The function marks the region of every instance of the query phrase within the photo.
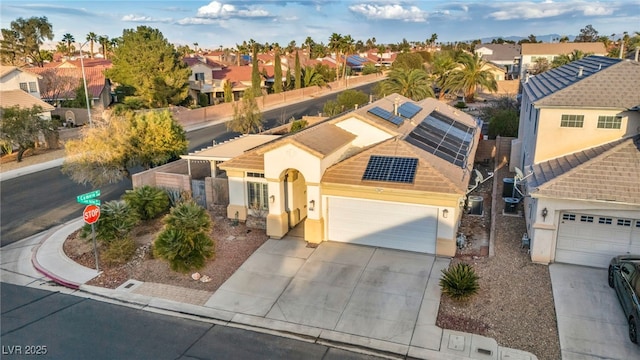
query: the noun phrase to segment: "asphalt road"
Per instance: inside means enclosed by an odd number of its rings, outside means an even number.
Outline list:
[[[152,359],[156,360],[169,359],[337,359],[379,359],[376,357],[347,351],[318,344],[209,323],[165,315],[55,292],[1,283],[1,359]]]
[[[90,187],[74,183],[57,167],[13,179],[2,181],[0,185],[0,246],[4,246],[50,228],[67,222],[82,215],[83,206],[75,202],[76,196],[94,190]],[[318,115],[322,110],[324,103],[329,100],[338,97],[336,93],[275,109],[263,112],[265,129],[273,128],[280,122],[293,118],[300,118],[304,115]],[[237,133],[228,132],[224,123],[192,131],[187,134],[190,143],[188,151],[195,151],[211,145],[213,140],[220,142],[235,137]],[[126,179],[118,183],[101,187],[101,201],[108,201],[118,199],[128,189],[132,188],[131,179]],[[369,94],[372,90],[374,84],[369,84],[354,88]]]

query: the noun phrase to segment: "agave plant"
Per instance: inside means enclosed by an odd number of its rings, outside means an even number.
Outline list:
[[[123,200],[114,200],[104,203],[101,207],[101,215],[99,219],[96,223],[96,238],[99,240],[108,244],[114,240],[126,238],[139,221],[139,218],[136,212]],[[88,231],[88,226],[83,227],[83,237],[87,237]]]
[[[456,300],[465,300],[477,293],[479,286],[478,282],[479,278],[472,267],[470,265],[463,263],[459,263],[442,271],[443,275],[439,282],[443,293]]]

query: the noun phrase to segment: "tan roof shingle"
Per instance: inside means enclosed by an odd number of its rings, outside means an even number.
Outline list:
[[[532,193],[548,197],[570,199],[605,201],[640,204],[640,151],[640,134],[630,138],[623,139],[542,163],[533,166],[533,175],[528,181],[529,188],[536,188]]]
[[[43,107],[43,111],[53,111],[55,107],[29,94],[22,90],[16,89],[18,90],[12,90],[0,91],[0,108],[8,108],[13,106],[18,105],[22,108],[30,108],[35,105]]]

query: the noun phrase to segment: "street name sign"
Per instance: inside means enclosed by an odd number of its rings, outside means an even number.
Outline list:
[[[95,198],[100,196],[101,193],[100,190],[96,190],[91,192],[80,195],[78,195],[76,199],[78,203],[88,205],[99,205],[101,204],[100,200]]]

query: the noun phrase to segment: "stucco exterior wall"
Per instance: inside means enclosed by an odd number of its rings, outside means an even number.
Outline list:
[[[365,147],[385,140],[391,138],[390,134],[380,129],[366,123],[356,118],[348,118],[335,124],[337,126],[349,132],[358,136],[352,143],[353,146],[360,147]]]
[[[36,98],[41,99],[40,90],[38,82],[38,76],[34,74],[28,72],[17,70],[15,70],[10,73],[4,76],[0,85],[1,90],[9,90],[20,89],[20,83],[26,83],[29,88],[29,82],[35,82],[35,91],[29,91],[28,93]]]
[[[610,142],[632,134],[636,134],[640,124],[631,112],[622,112],[617,110],[601,109],[564,109],[542,108],[540,112],[540,118],[536,137],[534,163],[538,163]],[[597,128],[598,116],[622,116],[621,129],[605,129]],[[560,126],[562,114],[571,115],[584,115],[584,122],[582,128],[564,127]]]

